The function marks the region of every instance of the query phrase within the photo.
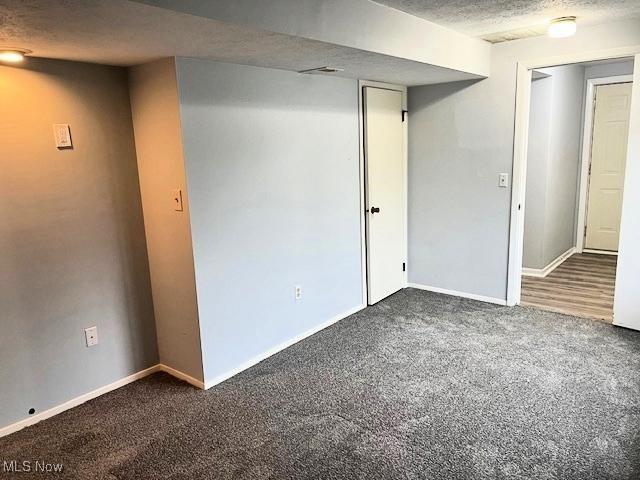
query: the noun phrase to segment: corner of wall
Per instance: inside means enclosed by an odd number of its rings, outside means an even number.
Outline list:
[[[129,79],[132,114],[149,261],[160,358],[162,364],[189,377],[204,381],[201,341],[195,283],[195,276],[188,200],[181,129],[175,58],[171,57],[129,68]],[[176,210],[172,194],[177,190],[182,194],[182,211]]]

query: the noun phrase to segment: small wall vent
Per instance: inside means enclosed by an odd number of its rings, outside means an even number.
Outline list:
[[[328,66],[324,66],[322,67],[318,67],[304,70],[297,72],[303,74],[326,73],[329,74],[333,73],[342,72],[344,71],[344,69],[335,67]]]

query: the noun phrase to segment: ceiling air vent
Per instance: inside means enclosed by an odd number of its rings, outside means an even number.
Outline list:
[[[546,34],[546,25],[542,24],[543,25],[537,25],[505,31],[495,33],[487,34],[481,37],[482,39],[491,43],[499,43],[532,37],[540,36]]]
[[[299,71],[298,73],[304,74],[325,73],[330,74],[344,71],[344,69],[335,67],[327,66],[322,66],[324,67],[320,67]]]

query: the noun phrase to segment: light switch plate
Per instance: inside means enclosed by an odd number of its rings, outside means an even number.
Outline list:
[[[70,128],[68,124],[54,124],[53,127],[55,143],[57,148],[72,148],[72,143],[70,131]]]
[[[183,211],[183,206],[182,193],[180,189],[177,189],[172,191],[172,200],[175,212],[176,211]]]

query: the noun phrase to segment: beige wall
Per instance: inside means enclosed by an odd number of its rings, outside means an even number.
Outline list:
[[[203,375],[190,224],[190,218],[185,178],[175,64],[172,58],[130,68],[130,90],[145,227],[146,232],[160,357],[161,363],[202,381]],[[173,207],[172,191],[176,189],[182,189],[184,212],[175,211]]]
[[[126,73],[123,69],[62,61],[30,59],[20,67],[0,66],[0,176],[2,180],[0,208],[0,415],[0,427],[29,416],[27,411],[33,407],[37,413],[153,365],[158,361],[156,338]],[[52,127],[53,123],[68,123],[72,127],[73,149],[59,150],[55,147]],[[90,348],[85,347],[84,327],[98,326],[100,345]]]

